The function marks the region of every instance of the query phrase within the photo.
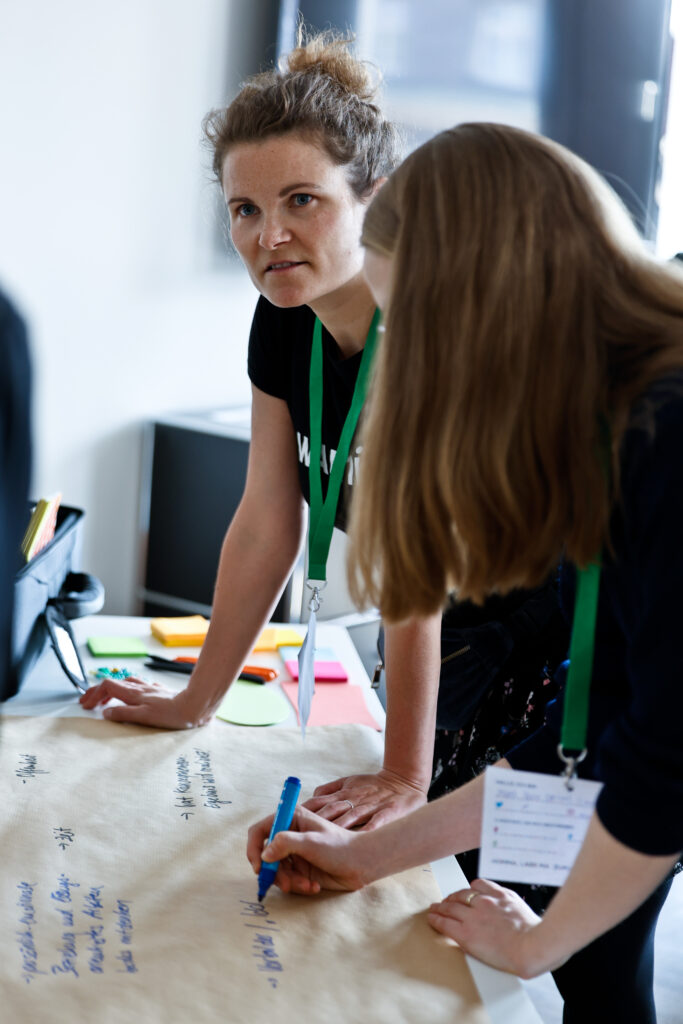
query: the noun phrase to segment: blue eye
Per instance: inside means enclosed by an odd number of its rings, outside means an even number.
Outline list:
[[[311,201],[313,197],[309,194],[302,193],[298,193],[293,196],[293,201],[295,206],[304,206],[308,205]]]
[[[248,203],[244,203],[237,207],[237,212],[238,216],[243,217],[248,217],[252,216],[257,208],[252,204]]]

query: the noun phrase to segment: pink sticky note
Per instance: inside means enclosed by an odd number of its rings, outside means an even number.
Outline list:
[[[323,661],[315,660],[314,665],[314,677],[316,682],[344,682],[348,680],[348,676],[342,664],[337,661]],[[289,674],[294,680],[298,680],[298,661],[294,659],[285,660],[285,665]]]
[[[349,685],[333,685],[317,689],[313,698],[308,726],[347,724],[365,724],[379,731],[382,729],[367,708],[361,686]],[[297,701],[298,682],[281,682],[284,693],[292,704],[298,716]]]

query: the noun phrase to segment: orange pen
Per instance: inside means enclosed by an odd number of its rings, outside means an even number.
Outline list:
[[[271,668],[260,666],[256,666],[244,665],[242,671],[251,674],[260,676],[265,681],[273,681],[278,675],[277,671]]]

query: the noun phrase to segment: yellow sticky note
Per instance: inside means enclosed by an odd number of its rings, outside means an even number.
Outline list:
[[[207,633],[210,621],[199,615],[181,617],[158,617],[151,620],[150,627],[152,634],[166,646],[202,646]]]
[[[275,651],[282,646],[301,646],[303,642],[303,636],[297,631],[288,627],[267,627],[261,633],[253,649],[254,652]]]
[[[276,651],[277,647],[275,641],[275,637],[276,629],[272,627],[268,627],[262,631],[253,648],[254,652],[272,651]]]

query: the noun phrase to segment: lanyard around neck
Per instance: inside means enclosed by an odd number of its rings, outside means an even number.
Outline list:
[[[592,673],[602,554],[598,553],[584,569],[577,569],[577,580],[569,659],[569,668],[566,681],[561,740],[557,753],[567,766],[566,773],[569,778],[574,772],[577,764],[585,757],[587,750],[586,743],[590,686]],[[607,481],[611,484],[612,476],[610,459],[611,443],[611,430],[607,417],[599,416],[600,458]],[[574,756],[567,755],[567,750],[576,752]]]
[[[323,387],[322,326],[317,316],[314,325],[310,368],[309,391],[310,415],[310,455],[309,470],[310,520],[308,550],[308,579],[326,581],[326,566],[342,482],[352,439],[365,398],[368,377],[375,345],[380,312],[376,309],[368,332],[349,411],[345,420],[330,472],[325,500],[322,496],[321,463],[321,447]]]
[[[566,683],[561,738],[557,753],[567,766],[565,773],[569,779],[575,773],[576,765],[585,758],[590,688],[592,672],[601,565],[598,559],[583,569],[577,571],[577,583],[569,657],[570,662]]]

